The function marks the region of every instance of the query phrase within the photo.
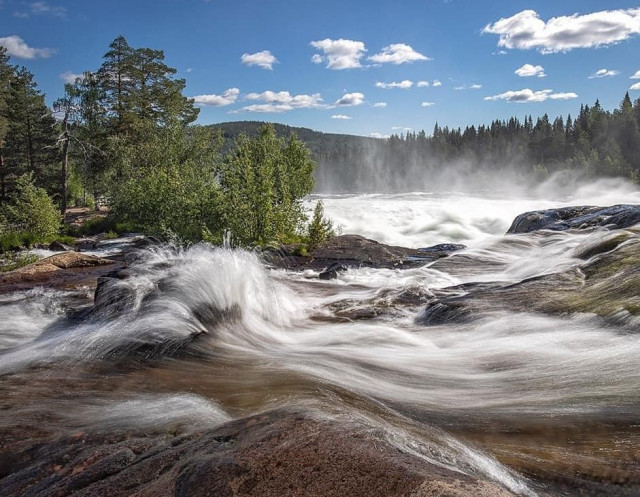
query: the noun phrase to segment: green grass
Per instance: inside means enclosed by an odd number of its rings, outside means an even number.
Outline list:
[[[3,255],[0,259],[0,272],[6,272],[14,270],[28,265],[35,262],[39,259],[37,255],[33,254],[23,253],[9,253]]]

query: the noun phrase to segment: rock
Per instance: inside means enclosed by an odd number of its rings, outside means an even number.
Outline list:
[[[640,222],[640,205],[621,204],[608,207],[595,207],[589,206],[571,207],[527,212],[516,217],[507,233],[512,234],[526,233],[543,229],[557,231],[564,231],[568,229],[581,229],[599,227],[604,227],[621,229],[630,227]]]
[[[52,251],[62,252],[67,251],[73,251],[76,249],[75,248],[69,245],[67,245],[57,241],[56,241],[49,243],[48,249]]]
[[[68,286],[95,275],[96,271],[101,272],[103,266],[115,264],[112,260],[76,252],[64,252],[40,260],[24,267],[0,275],[0,293],[17,290],[38,285],[60,288]]]
[[[334,279],[338,277],[338,273],[345,271],[348,269],[344,264],[338,262],[334,262],[325,268],[319,275],[319,279],[324,280],[329,280]]]
[[[468,248],[467,246],[462,244],[444,243],[443,244],[439,244],[424,248],[416,249],[422,253],[443,253],[447,254]]]
[[[432,464],[411,453],[403,452],[366,428],[353,423],[323,420],[314,415],[280,409],[232,421],[208,431],[174,436],[168,434],[149,436],[129,434],[77,435],[42,443],[32,443],[19,449],[8,447],[0,449],[0,495],[108,495],[113,497],[139,495],[159,497],[170,496],[260,496],[264,497],[299,496],[416,496],[446,495],[464,497],[504,497],[514,495],[492,482]]]
[[[637,330],[640,323],[640,270],[640,231],[635,229],[615,232],[604,232],[604,236],[593,236],[575,249],[574,256],[583,260],[582,265],[551,274],[545,274],[515,282],[493,282],[471,283],[443,289],[433,290],[437,297],[430,301],[416,319],[419,324],[435,325],[447,322],[464,322],[504,310],[515,312],[538,312],[550,314],[583,313],[594,314],[631,330]],[[455,263],[455,256],[442,262]]]
[[[76,240],[76,249],[79,251],[84,251],[93,250],[99,247],[99,240],[96,238],[91,238],[87,237],[85,238],[80,238]]]

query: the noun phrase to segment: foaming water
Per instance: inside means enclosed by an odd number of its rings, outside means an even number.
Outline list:
[[[516,197],[514,192],[453,192],[394,194],[354,194],[313,196],[308,203],[311,207],[317,199],[323,201],[326,215],[346,233],[356,233],[387,244],[416,248],[451,242],[473,245],[482,240],[503,235],[517,215],[528,211],[553,208],[571,205],[595,205],[604,206],[620,203],[640,203],[640,193],[637,188],[617,182],[601,182],[594,185],[577,186],[569,195],[566,190],[547,192],[542,188],[537,192],[529,192],[528,196]]]

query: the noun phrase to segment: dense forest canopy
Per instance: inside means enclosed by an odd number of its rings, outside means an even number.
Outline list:
[[[421,131],[381,139],[316,132],[307,129],[251,122],[235,122],[202,127],[195,124],[199,111],[193,100],[184,96],[185,81],[175,77],[176,70],[165,63],[162,50],[131,47],[121,35],[110,44],[97,71],[87,71],[72,84],[65,84],[64,95],[49,108],[32,74],[24,67],[13,66],[4,48],[0,47],[0,235],[16,232],[52,233],[59,229],[60,214],[64,214],[69,205],[108,206],[112,221],[191,242],[203,239],[220,242],[228,229],[240,244],[294,241],[310,236],[308,215],[302,207],[302,199],[312,191],[335,192],[428,190],[443,187],[457,175],[476,181],[510,172],[516,178],[527,182],[543,180],[555,172],[566,171],[585,178],[619,177],[638,182],[640,175],[640,98],[632,102],[627,92],[616,110],[604,110],[598,102],[581,106],[575,117],[528,116],[453,129],[436,124],[431,134]],[[28,219],[40,219],[51,226],[29,226]],[[313,228],[316,234],[323,221],[320,217]],[[48,213],[38,217],[36,210]]]

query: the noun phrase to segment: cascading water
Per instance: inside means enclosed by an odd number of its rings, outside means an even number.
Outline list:
[[[65,293],[35,290],[1,297],[0,366],[5,407],[1,421],[3,428],[46,420],[51,433],[80,427],[96,431],[139,428],[149,430],[178,425],[189,428],[216,426],[231,419],[278,407],[305,407],[321,417],[358,423],[404,452],[458,471],[488,478],[521,495],[536,495],[542,488],[518,472],[553,471],[553,459],[571,452],[570,440],[549,441],[560,428],[571,436],[612,418],[617,422],[583,437],[583,446],[597,446],[604,439],[632,443],[640,435],[632,421],[640,414],[640,371],[636,366],[640,347],[632,320],[618,326],[593,314],[547,315],[531,311],[502,309],[469,322],[450,322],[426,326],[419,320],[424,304],[393,304],[393,299],[402,292],[465,294],[465,285],[516,282],[573,269],[582,262],[578,255],[607,236],[606,231],[503,236],[514,216],[526,210],[561,205],[547,200],[510,201],[486,196],[413,194],[409,195],[325,196],[325,211],[348,232],[356,232],[390,243],[417,247],[456,240],[468,245],[460,260],[473,260],[472,266],[438,263],[406,270],[351,268],[328,283],[309,273],[267,269],[253,252],[199,245],[186,249],[159,247],[140,252],[126,279],[115,279],[106,286],[99,305],[80,322],[64,318]],[[369,320],[337,319],[337,309],[362,308],[378,306],[391,310]],[[600,453],[586,449],[593,465],[605,464],[616,452],[605,447]],[[637,193],[623,193],[618,201],[639,202]],[[526,435],[549,447],[533,449]],[[506,432],[524,433],[515,443],[505,436]]]

